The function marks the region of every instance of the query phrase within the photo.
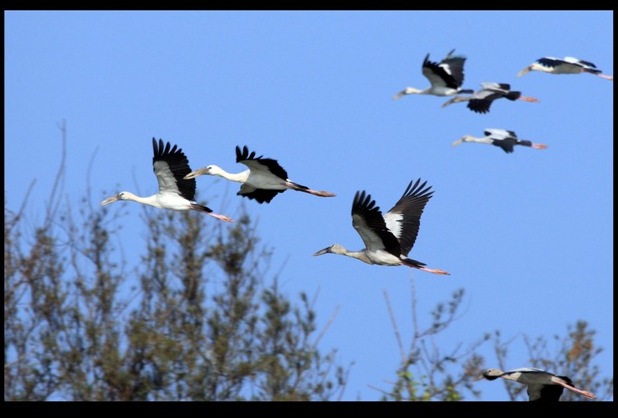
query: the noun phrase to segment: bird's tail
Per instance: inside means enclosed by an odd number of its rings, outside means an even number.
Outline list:
[[[521,98],[521,92],[519,91],[509,91],[504,97],[509,100],[513,101]]]

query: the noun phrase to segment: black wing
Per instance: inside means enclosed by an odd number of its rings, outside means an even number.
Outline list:
[[[183,179],[184,176],[191,172],[187,157],[177,145],[171,146],[170,142],[163,143],[163,139],[156,140],[153,136],[153,170],[157,178],[160,192],[171,192],[178,193],[183,197],[191,201],[195,200],[196,183],[196,179]]]
[[[453,50],[440,63],[434,62],[429,60],[429,54],[426,55],[422,66],[423,74],[429,79],[432,84],[444,85],[450,88],[457,89],[462,85],[464,77],[463,72],[463,68],[466,58],[462,56],[452,56]]]
[[[564,390],[563,386],[559,385],[549,384],[551,385],[539,385],[538,387],[535,385],[528,385],[527,392],[529,397],[529,401],[533,402],[546,403],[551,403],[558,402]]]
[[[248,161],[256,161],[268,169],[271,173],[280,178],[284,180],[288,180],[288,175],[286,171],[276,160],[269,158],[264,158],[261,156],[256,157],[256,153],[254,151],[249,153],[247,146],[243,146],[242,152],[239,146],[236,146],[236,163],[245,163]]]
[[[274,190],[258,189],[254,189],[251,191],[242,190],[244,189],[241,185],[241,190],[237,194],[241,196],[256,200],[259,204],[265,203],[269,203],[277,194],[285,192],[283,190]]]
[[[536,62],[545,67],[552,68],[554,68],[562,64],[569,64],[569,63],[563,60],[555,58],[548,57],[539,58]]]
[[[366,194],[365,191],[358,191],[355,195],[351,212],[353,220],[353,225],[361,237],[367,249],[372,250],[382,249],[398,257],[402,254],[398,238],[388,229],[379,207],[375,205],[375,201],[372,199],[370,194]]]
[[[388,227],[395,235],[399,237],[399,244],[402,255],[407,256],[414,244],[417,237],[420,225],[420,218],[427,203],[433,194],[430,186],[426,186],[426,181],[421,183],[420,178],[415,181],[411,181],[398,201],[387,213],[385,217],[386,223]]]
[[[499,147],[507,153],[512,153],[514,150],[514,146],[519,142],[515,139],[510,137],[505,137],[507,138],[499,139],[494,139],[492,143],[494,145]]]

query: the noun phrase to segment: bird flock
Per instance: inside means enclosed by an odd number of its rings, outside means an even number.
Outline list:
[[[158,182],[158,193],[147,197],[141,197],[127,191],[122,191],[102,201],[100,205],[105,206],[120,200],[132,201],[162,209],[181,211],[192,210],[206,214],[224,222],[235,222],[232,218],[216,212],[195,200],[196,178],[205,175],[216,176],[241,184],[237,195],[255,201],[259,204],[269,203],[278,195],[290,189],[319,197],[336,197],[332,192],[313,189],[290,180],[287,172],[275,159],[258,156],[246,146],[235,148],[236,162],[244,165],[248,169],[233,174],[214,164],[191,171],[187,157],[179,146],[153,137],[153,170]],[[354,258],[368,264],[384,266],[406,266],[437,275],[451,275],[446,270],[428,267],[425,263],[408,257],[419,232],[421,215],[434,192],[428,183],[420,178],[409,182],[402,195],[390,210],[384,214],[370,194],[363,190],[356,191],[351,208],[352,224],[366,247],[357,251],[349,250],[337,243],[318,251],[313,255],[336,254]],[[465,55],[454,55],[454,48],[439,62],[430,61],[428,53],[422,62],[422,73],[431,83],[426,89],[407,87],[393,96],[396,100],[408,95],[453,96],[441,106],[467,101],[467,107],[474,113],[487,114],[495,100],[503,98],[511,101],[540,102],[537,98],[522,95],[520,91],[511,90],[510,84],[499,82],[483,82],[479,91],[463,88]],[[595,394],[576,388],[570,378],[534,368],[520,368],[507,371],[488,369],[475,380],[494,380],[501,378],[526,385],[529,401],[546,402],[558,402],[565,388],[589,399],[596,399]],[[587,73],[612,81],[614,76],[604,74],[593,63],[571,57],[562,58],[542,57],[517,73],[518,78],[534,70],[554,75]],[[513,153],[515,145],[538,149],[547,149],[547,145],[519,139],[513,130],[486,128],[483,137],[465,135],[453,142],[453,146],[468,142],[496,145],[506,153]]]

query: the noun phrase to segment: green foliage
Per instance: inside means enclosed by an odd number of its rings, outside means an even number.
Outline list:
[[[143,225],[146,230],[143,253],[138,263],[131,264],[125,260],[121,251],[121,225],[133,221],[123,214],[123,204],[107,210],[84,197],[77,215],[68,204],[61,210],[49,210],[41,225],[28,233],[23,215],[26,201],[18,213],[5,209],[5,400],[48,400],[53,399],[103,401],[120,400],[329,400],[341,394],[345,386],[345,370],[335,364],[335,350],[323,354],[319,349],[315,313],[305,294],[300,294],[300,303],[291,300],[278,290],[276,277],[267,278],[271,251],[260,247],[255,227],[245,212],[234,224],[225,226],[199,213],[183,213],[142,208]],[[58,208],[62,178],[60,174],[47,206]]]
[[[182,213],[142,208],[142,223],[146,231],[140,262],[126,261],[121,249],[122,225],[134,221],[122,213],[123,204],[108,211],[84,196],[76,214],[62,194],[64,154],[43,220],[32,227],[24,215],[28,197],[15,213],[5,205],[4,264],[4,360],[4,400],[13,400],[278,400],[340,400],[350,371],[336,364],[335,349],[325,353],[318,348],[317,315],[305,292],[296,303],[278,290],[278,278],[267,273],[272,250],[261,247],[255,225],[244,211],[234,225],[224,225],[198,213]],[[386,301],[401,356],[395,379],[386,389],[376,388],[383,400],[408,401],[459,401],[482,396],[473,383],[484,367],[485,360],[476,349],[492,339],[498,367],[504,369],[510,342],[502,342],[500,332],[487,333],[466,347],[461,343],[447,349],[437,341],[457,319],[465,289],[456,290],[448,302],[437,304],[425,326],[419,315],[412,281],[412,330],[409,345],[406,349],[386,292]],[[594,344],[595,331],[583,320],[568,328],[566,336],[555,335],[553,348],[544,337],[524,337],[531,358],[528,365],[571,377],[577,386],[594,392],[600,400],[613,398],[613,378],[603,378],[593,359],[603,350]],[[510,400],[526,400],[525,386],[505,380],[504,384]],[[566,391],[561,400],[583,400],[579,396]]]

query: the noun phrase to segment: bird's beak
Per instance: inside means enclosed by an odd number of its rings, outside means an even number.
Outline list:
[[[392,100],[397,100],[401,98],[405,95],[405,90],[401,91],[397,93],[392,97],[394,99]]]
[[[455,98],[453,98],[449,100],[442,104],[441,107],[444,108],[450,105],[455,102]]]
[[[208,168],[206,167],[207,168],[203,168],[196,170],[195,170],[184,176],[183,179],[192,179],[205,174],[208,174]]]
[[[103,206],[105,206],[117,201],[120,199],[119,194],[112,196],[104,200],[100,203]]]
[[[481,375],[474,378],[473,381],[479,381],[484,379],[484,375],[481,374]]]
[[[314,256],[317,256],[329,253],[331,252],[331,247],[327,247],[325,248],[320,250],[315,253],[314,252]]]
[[[520,77],[526,74],[530,71],[530,67],[528,66],[517,73],[517,76]]]
[[[463,143],[463,139],[461,138],[455,141],[450,145],[454,146],[457,146]]]

